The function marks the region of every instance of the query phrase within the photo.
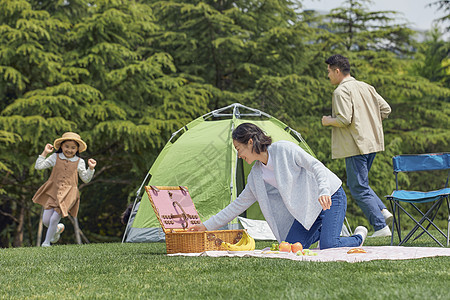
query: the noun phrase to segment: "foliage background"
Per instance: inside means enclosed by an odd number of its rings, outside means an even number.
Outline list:
[[[32,196],[48,177],[51,170],[35,171],[34,162],[45,146],[66,131],[77,131],[88,144],[88,150],[80,156],[85,159],[93,157],[98,163],[94,179],[88,184],[80,184],[81,198],[79,221],[83,231],[91,242],[119,241],[124,229],[120,222],[120,214],[133,199],[138,186],[170,135],[189,121],[211,110],[237,102],[266,112],[285,122],[302,134],[319,159],[346,182],[344,160],[330,160],[330,129],[321,125],[321,117],[331,113],[331,95],[334,88],[327,79],[325,59],[336,52],[349,57],[354,78],[371,83],[392,106],[392,115],[384,123],[386,151],[378,154],[371,172],[371,185],[380,197],[390,193],[394,186],[391,158],[395,154],[449,151],[450,82],[449,43],[437,29],[432,30],[425,41],[417,42],[417,34],[396,19],[396,12],[375,12],[370,10],[370,0],[348,0],[325,16],[301,10],[301,1],[271,0],[210,0],[206,1],[186,0],[156,1],[95,0],[53,1],[0,0],[0,247],[34,246],[41,208],[31,202]],[[420,184],[428,188],[437,188],[444,184],[426,174],[416,177],[404,176],[400,179],[406,188]],[[346,190],[349,197],[348,216],[352,226],[368,223]],[[448,12],[449,2],[436,0],[436,8]],[[61,242],[72,244],[71,225]]]

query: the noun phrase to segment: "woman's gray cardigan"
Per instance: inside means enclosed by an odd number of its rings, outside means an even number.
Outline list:
[[[274,142],[267,150],[272,159],[276,181],[278,185],[278,190],[264,182],[262,176],[261,162],[256,161],[247,179],[247,184],[241,194],[231,203],[221,211],[203,223],[208,230],[215,230],[227,224],[257,201],[264,216],[273,233],[279,242],[285,239],[295,219],[299,221],[308,231],[321,212],[322,208],[318,200],[321,195],[332,195],[338,190],[342,183],[340,179],[320,162],[294,143],[286,141]]]

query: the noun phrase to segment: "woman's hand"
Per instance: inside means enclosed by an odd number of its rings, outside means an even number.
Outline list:
[[[188,231],[205,231],[207,230],[205,226],[206,225],[200,224],[198,224],[193,226],[189,228],[188,227]]]
[[[319,197],[319,202],[324,210],[330,209],[332,203],[331,198],[331,196],[327,195],[323,195]]]
[[[91,170],[93,170],[95,167],[97,163],[94,159],[92,159],[92,158],[88,160],[88,165]]]

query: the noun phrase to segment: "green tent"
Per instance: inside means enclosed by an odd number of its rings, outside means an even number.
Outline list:
[[[148,185],[165,186],[187,186],[201,219],[205,221],[225,207],[238,196],[243,189],[251,166],[239,159],[232,143],[231,133],[240,124],[246,122],[254,123],[264,130],[274,141],[285,140],[295,142],[310,154],[314,155],[300,134],[282,122],[271,116],[256,109],[249,108],[239,104],[234,104],[215,110],[194,120],[173,134],[155,161],[138,191],[134,206],[134,213],[130,219],[124,234],[123,241],[130,242],[147,242],[164,241],[164,236],[147,195],[143,187],[150,178]],[[244,217],[251,220],[264,220],[257,202],[251,207],[247,210]],[[223,229],[232,229],[239,228],[238,220],[234,221]]]

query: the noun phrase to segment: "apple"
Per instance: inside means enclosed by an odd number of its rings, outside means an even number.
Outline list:
[[[279,251],[282,252],[290,252],[291,250],[291,244],[288,242],[284,241],[279,244]]]
[[[291,250],[293,253],[297,253],[298,251],[302,251],[303,249],[303,247],[301,243],[299,242],[297,242],[291,245]]]

